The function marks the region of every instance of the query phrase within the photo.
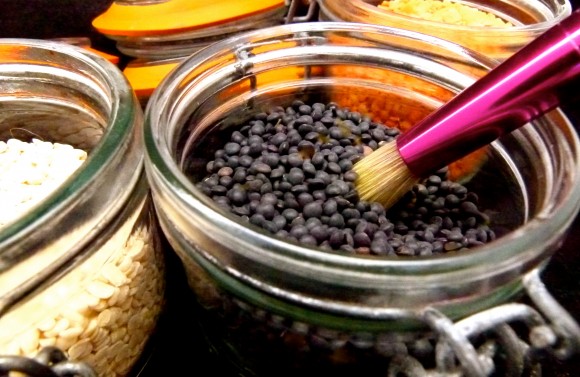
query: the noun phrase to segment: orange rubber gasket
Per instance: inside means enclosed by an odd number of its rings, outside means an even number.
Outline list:
[[[169,0],[165,2],[139,5],[129,5],[114,3],[103,13],[93,20],[92,25],[101,33],[107,35],[132,36],[162,35],[214,26],[275,9],[285,5],[284,0],[219,0],[215,1],[201,0]]]
[[[146,97],[151,95],[154,90],[165,77],[170,72],[181,62],[176,61],[175,62],[146,65],[127,65],[123,71],[125,76],[129,82],[135,93],[139,97]]]
[[[113,55],[106,52],[95,49],[89,46],[83,46],[83,48],[94,53],[103,57],[112,63],[116,65],[118,65],[118,64],[120,60],[119,56]]]

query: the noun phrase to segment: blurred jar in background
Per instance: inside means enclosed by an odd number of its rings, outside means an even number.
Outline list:
[[[511,0],[498,2],[486,0],[463,1],[414,0],[318,0],[320,7],[319,20],[358,22],[378,24],[415,31],[439,37],[456,43],[498,60],[503,60],[570,14],[573,6],[568,0],[531,0],[523,2]]]
[[[115,41],[119,51],[131,58],[124,71],[142,104],[146,103],[152,92],[163,77],[185,57],[214,42],[234,35],[243,31],[252,30],[283,23],[286,12],[285,0],[252,0],[248,1],[226,0],[211,1],[201,0],[119,0],[112,3],[108,9],[93,20],[92,25],[103,35]]]

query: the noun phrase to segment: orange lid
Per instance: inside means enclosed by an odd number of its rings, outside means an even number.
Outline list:
[[[129,63],[123,71],[125,76],[131,85],[135,93],[139,97],[149,97],[153,91],[171,70],[177,66],[182,60],[172,60],[167,62],[161,63],[147,64]]]
[[[94,19],[92,25],[101,33],[107,35],[130,36],[139,36],[167,34],[206,27],[231,21],[284,6],[285,0],[216,0],[212,1],[204,0],[168,0],[160,3],[130,4],[121,4],[114,2],[105,12]]]

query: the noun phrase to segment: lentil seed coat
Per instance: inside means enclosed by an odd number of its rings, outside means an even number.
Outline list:
[[[268,113],[258,114],[234,131],[226,144],[214,153],[214,160],[206,164],[207,176],[197,183],[201,190],[234,214],[276,235],[307,245],[363,254],[380,255],[420,256],[463,250],[496,239],[486,214],[478,208],[477,195],[468,191],[466,187],[446,179],[446,168],[435,173],[416,186],[396,205],[387,211],[378,203],[369,203],[359,199],[354,183],[356,176],[351,166],[367,153],[399,136],[399,130],[381,124],[332,102],[307,104],[296,99],[290,106],[271,108]],[[225,184],[222,180],[225,171],[236,185]]]

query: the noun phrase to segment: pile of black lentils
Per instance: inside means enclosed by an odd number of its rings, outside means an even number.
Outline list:
[[[415,186],[398,204],[386,211],[380,203],[360,201],[354,184],[356,176],[351,166],[366,154],[397,137],[400,131],[389,127],[333,103],[307,103],[297,100],[286,108],[278,106],[256,115],[232,132],[227,143],[214,153],[214,159],[207,164],[207,175],[197,183],[198,187],[217,203],[243,219],[281,237],[307,245],[353,253],[376,255],[422,256],[469,249],[493,240],[495,235],[489,224],[489,218],[478,207],[478,196],[460,184],[446,179],[446,169],[437,172]]]

